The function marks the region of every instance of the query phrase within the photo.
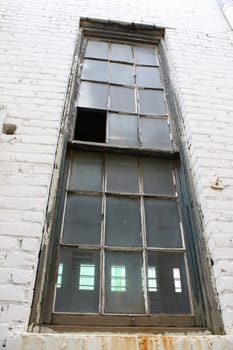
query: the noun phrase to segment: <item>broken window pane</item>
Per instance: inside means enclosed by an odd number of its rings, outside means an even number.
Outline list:
[[[108,138],[108,142],[114,144],[133,146],[137,146],[138,144],[138,135],[137,124],[138,126],[137,116],[133,115],[123,115],[111,113],[108,116],[109,125],[108,126],[108,130],[109,134]]]
[[[75,140],[104,143],[106,136],[106,111],[104,110],[77,108],[77,115],[75,131],[75,137],[74,135]]]
[[[63,234],[63,240],[65,243],[82,244],[99,244],[100,242],[101,221],[102,217],[101,213],[102,203],[101,197],[95,196],[78,196],[73,194],[69,194],[67,199],[66,208],[64,227]]]
[[[166,119],[161,119],[151,118],[141,117],[139,121],[140,128],[141,132],[141,141],[142,147],[148,148],[159,149],[168,150],[172,150],[172,146],[170,138],[169,127]]]
[[[135,46],[134,48],[134,52],[135,60],[136,64],[148,65],[155,66],[153,65],[158,65],[157,57],[156,56],[155,51],[153,48],[139,47]]]
[[[142,243],[141,238],[141,230],[140,207],[140,200],[121,197],[107,197],[106,204],[106,245],[127,246],[129,247],[134,246],[141,246]]]
[[[110,109],[113,111],[126,112],[135,113],[136,111],[135,89],[121,87],[115,86],[110,86]]]
[[[103,157],[102,153],[95,152],[81,151],[73,151],[72,160],[69,185],[69,189],[76,190],[99,191],[101,191],[102,187],[102,175],[103,161]]]
[[[106,84],[101,84],[89,82],[81,82],[78,101],[78,106],[82,107],[93,108],[102,109],[106,109],[107,107],[108,93],[108,85]]]
[[[122,62],[133,62],[133,56],[132,47],[128,45],[116,44],[112,44],[111,47],[111,60]]]
[[[113,192],[126,193],[139,193],[139,172],[137,159],[136,157],[132,157],[120,155],[108,155],[107,174],[107,191]]]
[[[99,308],[99,251],[83,250],[79,250],[75,248],[61,248],[60,260],[59,265],[63,264],[63,277],[61,287],[57,289],[55,307],[55,312],[87,312],[94,313],[98,312]]]
[[[189,302],[187,282],[185,270],[184,255],[183,253],[154,252],[148,252],[148,264],[156,266],[159,271],[159,289],[157,292],[149,290],[151,312],[154,313],[183,314],[190,313],[190,307]],[[180,282],[182,286],[182,291],[177,292],[174,287],[174,269],[179,270],[180,274]]]
[[[131,65],[114,63],[110,63],[110,83],[116,84],[127,85],[133,85],[134,83],[133,66]]]
[[[109,53],[109,46],[107,42],[93,41],[89,40],[87,44],[87,45],[85,53],[85,57],[90,57],[104,59],[108,59]]]
[[[106,61],[102,61],[92,60],[87,59],[85,60],[84,60],[82,72],[81,79],[88,80],[98,81],[107,82],[107,67],[108,63]]]
[[[166,115],[167,113],[164,99],[163,95],[163,91],[151,90],[139,90],[139,104],[140,112],[141,114],[152,115]]]
[[[137,66],[136,69],[136,82],[137,86],[151,88],[161,88],[162,86],[160,76],[159,68],[151,67]]]
[[[144,305],[144,298],[142,286],[142,253],[138,252],[117,252],[107,251],[105,255],[106,259],[105,264],[105,312],[110,313],[141,313],[145,312]]]
[[[159,159],[143,158],[142,166],[143,172],[143,181],[144,193],[148,194],[165,195],[170,195],[175,196],[175,191],[170,160],[164,159]]]
[[[148,199],[144,199],[145,211],[146,227],[147,243],[149,247],[178,248],[182,247],[182,243],[180,229],[180,223],[178,210],[176,201],[172,200],[168,200],[150,199],[146,198]]]

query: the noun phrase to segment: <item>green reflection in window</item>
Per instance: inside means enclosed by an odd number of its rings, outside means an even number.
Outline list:
[[[116,292],[125,292],[126,290],[126,271],[125,266],[122,265],[120,266],[113,265],[111,268],[111,291]]]
[[[157,292],[158,290],[158,280],[157,271],[155,266],[149,266],[148,269],[148,286],[149,292]]]
[[[57,288],[61,288],[62,284],[63,267],[63,263],[59,263],[58,269],[57,282]]]
[[[79,285],[79,290],[94,290],[94,286],[95,270],[95,265],[93,264],[80,264],[80,268]]]

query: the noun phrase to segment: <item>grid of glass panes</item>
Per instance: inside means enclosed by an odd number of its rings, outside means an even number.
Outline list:
[[[114,313],[119,314],[190,313],[187,279],[185,269],[185,252],[182,236],[179,211],[171,160],[132,156],[119,154],[73,150],[71,155],[61,233],[61,243],[58,272],[55,306],[55,312],[69,312],[103,314]]]
[[[106,110],[105,142],[111,144],[154,149],[172,150],[172,144],[170,141],[170,132],[168,123],[166,103],[165,103],[163,87],[161,82],[159,64],[155,47],[144,47],[108,42],[88,40],[85,52],[81,77],[81,81],[78,100],[77,104],[79,109],[87,109]]]

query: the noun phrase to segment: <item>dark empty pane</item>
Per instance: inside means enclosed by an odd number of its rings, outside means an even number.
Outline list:
[[[137,66],[136,69],[136,84],[141,87],[156,88],[160,88],[162,87],[161,82],[159,68],[151,67],[145,67]]]
[[[63,240],[65,243],[84,244],[100,244],[101,219],[101,210],[102,204],[101,197],[91,196],[78,196],[73,194],[69,194],[67,199],[65,217],[64,221],[63,236]]]
[[[186,274],[185,270],[184,253],[175,253],[149,252],[148,255],[148,264],[151,269],[155,268],[157,272],[156,280],[157,288],[155,289],[149,288],[150,308],[151,313],[159,313],[176,314],[190,313],[190,308],[188,291]],[[148,278],[149,276],[149,270],[148,272]]]
[[[102,186],[102,178],[103,156],[101,153],[95,152],[77,151],[72,153],[72,161],[71,168],[69,185],[69,189],[76,190],[101,191]]]
[[[83,107],[106,109],[107,107],[108,90],[108,86],[105,84],[100,84],[88,82],[82,82],[80,88],[78,102],[78,106]]]
[[[85,61],[84,59],[82,74],[81,78],[86,80],[90,80],[107,82],[107,62],[103,61],[90,60],[86,59]]]
[[[168,150],[172,150],[172,144],[170,138],[169,131],[169,127],[166,119],[147,118],[143,117],[141,117],[139,122],[141,133],[141,137],[142,147]]]
[[[99,309],[99,251],[92,251],[80,250],[73,248],[61,248],[58,271],[58,279],[59,284],[57,284],[56,294],[55,311],[58,312],[76,312],[83,313],[81,312],[97,313]]]
[[[144,295],[142,287],[142,254],[138,252],[106,252],[105,269],[105,312],[110,313],[145,313],[144,302]]]
[[[125,85],[132,85],[134,84],[133,67],[132,65],[121,64],[115,63],[110,63],[110,83]]]
[[[141,114],[154,115],[152,114],[159,115],[164,115],[167,113],[165,105],[165,103],[163,95],[163,91],[149,90],[139,90],[139,104],[140,112]]]
[[[135,59],[136,64],[149,65],[157,65],[158,63],[154,48],[138,47],[134,47],[134,51]]]
[[[108,138],[108,142],[114,144],[124,145],[137,146],[138,144],[138,131],[137,124],[138,126],[137,116],[133,115],[123,115],[110,113],[108,117],[109,124],[108,127],[108,131],[109,133]]]
[[[129,247],[134,246],[141,246],[141,231],[140,208],[140,200],[121,197],[107,197],[106,208],[106,245],[127,246]]]
[[[94,110],[84,109],[80,109],[79,107],[77,114],[76,124],[75,131],[75,139],[78,140],[93,142],[101,142],[101,143],[105,142],[106,130],[106,111],[99,110],[93,109]]]
[[[177,248],[182,247],[182,243],[180,229],[180,223],[178,210],[176,201],[174,200],[145,199],[144,198],[146,227],[147,243],[149,247],[173,248]]]
[[[129,112],[134,113],[136,112],[135,97],[135,93],[134,89],[127,88],[114,86],[110,86],[110,109],[116,111]]]
[[[144,158],[143,161],[143,179],[144,193],[148,194],[167,195],[174,195],[175,191],[172,174],[171,164],[170,160],[160,159],[152,160],[154,159]]]
[[[113,192],[132,193],[139,193],[139,174],[137,158],[125,156],[117,155],[108,155],[107,178],[107,191]]]
[[[111,47],[111,60],[119,61],[124,62],[133,62],[133,56],[132,47],[128,45],[116,44],[112,44]]]
[[[109,53],[109,46],[107,42],[91,41],[90,39],[87,44],[86,52],[85,53],[85,57],[90,57],[97,58],[108,59]]]

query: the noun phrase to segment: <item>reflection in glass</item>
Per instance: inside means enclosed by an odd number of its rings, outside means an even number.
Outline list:
[[[175,292],[177,293],[181,293],[182,291],[181,281],[180,270],[179,268],[173,268],[173,274],[174,284]]]
[[[153,66],[158,64],[156,54],[155,56],[155,51],[153,48],[139,47],[135,46],[134,48],[134,52],[135,60],[136,64],[149,65]]]
[[[125,85],[132,85],[134,84],[133,67],[132,65],[123,64],[115,63],[110,63],[110,83]]]
[[[58,269],[57,280],[57,288],[61,288],[62,284],[63,267],[63,263],[59,263]]]
[[[137,85],[141,87],[154,88],[161,88],[162,86],[160,76],[159,68],[151,67],[137,66],[136,69],[136,81]]]
[[[169,126],[168,128],[167,120],[165,119],[148,118],[142,117],[139,122],[140,123],[141,137],[142,147],[148,148],[159,149],[168,150],[172,150],[172,146],[169,133]]]
[[[135,113],[136,111],[135,97],[135,93],[134,89],[116,86],[110,86],[110,109],[114,111],[125,112]]]
[[[81,82],[78,101],[78,106],[83,107],[102,109],[106,109],[107,107],[108,92],[108,88],[107,84],[101,84],[89,82]]]
[[[128,45],[116,44],[112,44],[111,47],[111,60],[122,62],[133,62],[133,56],[132,47]]]
[[[150,115],[166,115],[167,113],[164,99],[163,95],[163,91],[151,90],[139,90],[139,104],[140,112],[141,114]]]
[[[79,284],[78,286],[79,290],[94,290],[95,272],[95,265],[91,264],[80,264]]]
[[[108,139],[109,143],[122,145],[137,146],[138,144],[138,139],[137,120],[137,116],[133,115],[123,115],[110,113],[108,117],[109,122],[108,131],[109,129],[109,134]]]
[[[148,291],[151,292],[157,292],[158,290],[158,285],[157,270],[155,266],[148,266]]]
[[[107,42],[94,41],[90,40],[89,40],[87,44],[86,50],[85,53],[85,57],[91,57],[95,58],[108,59],[109,51],[109,47]]]
[[[125,266],[122,265],[118,266],[113,265],[111,268],[111,291],[114,292],[125,292],[126,290],[126,273]]]
[[[87,60],[84,60],[82,72],[81,79],[88,80],[98,81],[107,82],[107,62],[103,61],[90,60],[86,59]]]

